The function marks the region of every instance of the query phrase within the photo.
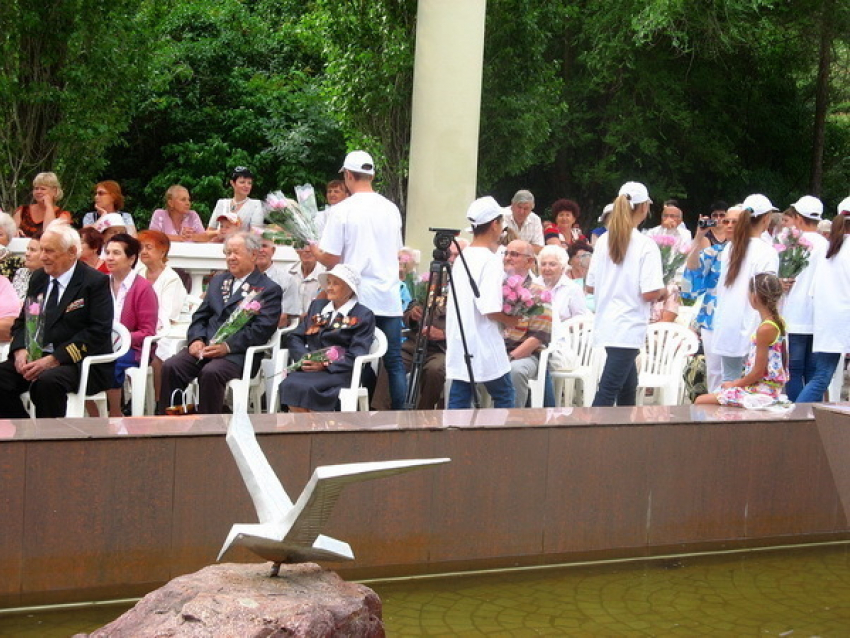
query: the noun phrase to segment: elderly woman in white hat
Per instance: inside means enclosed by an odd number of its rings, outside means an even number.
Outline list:
[[[354,269],[345,264],[338,264],[331,270],[319,275],[319,281],[328,299],[317,299],[311,303],[305,319],[289,339],[289,353],[291,362],[301,362],[297,370],[290,372],[280,385],[281,404],[289,407],[291,412],[330,411],[337,409],[339,391],[350,384],[354,360],[358,356],[368,354],[374,337],[375,323],[374,313],[356,300],[360,277]],[[304,358],[312,354],[312,360]]]

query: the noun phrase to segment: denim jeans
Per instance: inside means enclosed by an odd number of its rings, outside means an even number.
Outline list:
[[[744,367],[745,357],[725,356],[721,356],[722,366],[722,378],[723,382],[732,381],[742,378],[744,374]]]
[[[789,354],[789,371],[790,377],[785,389],[787,395],[790,401],[796,401],[804,386],[813,379],[816,370],[815,361],[812,350],[813,334],[788,334]]]
[[[510,371],[501,377],[483,383],[492,399],[494,408],[513,408],[515,396]],[[472,386],[469,382],[458,380],[452,380],[447,409],[467,409],[472,407]]]
[[[382,360],[388,376],[391,402],[391,409],[396,410],[403,410],[407,387],[406,374],[401,355],[401,330],[402,326],[400,317],[375,316],[376,327],[380,329],[386,336],[388,344],[387,351]]]
[[[605,347],[607,358],[593,403],[593,407],[632,406],[636,405],[636,394],[638,378],[637,369],[635,363],[640,349],[612,347]]]
[[[823,401],[823,397],[832,379],[836,369],[843,355],[838,353],[828,353],[816,352],[811,355],[814,361],[814,373],[797,397],[796,402],[801,403],[811,403]]]

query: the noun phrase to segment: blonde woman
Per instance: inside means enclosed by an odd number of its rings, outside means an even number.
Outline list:
[[[64,194],[56,174],[51,172],[44,172],[38,174],[33,181],[32,203],[18,208],[14,214],[14,220],[18,228],[18,235],[24,237],[33,237],[37,232],[41,231],[57,218],[61,218],[70,223],[72,219],[71,213],[60,209],[56,202],[62,199]]]
[[[660,252],[654,241],[637,230],[648,214],[651,201],[646,186],[637,182],[628,182],[622,186],[616,199],[609,220],[607,232],[598,238],[586,278],[586,291],[596,296],[596,315],[594,333],[594,346],[605,347],[607,358],[593,406],[599,407],[635,405],[638,376],[635,361],[646,336],[652,303],[663,298],[664,290]]]

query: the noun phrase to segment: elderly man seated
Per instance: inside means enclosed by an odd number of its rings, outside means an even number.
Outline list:
[[[113,308],[108,277],[79,261],[81,246],[79,233],[62,220],[52,222],[45,231],[40,242],[42,268],[34,272],[30,280],[24,305],[36,310],[42,315],[42,336],[37,341],[42,350],[41,356],[32,357],[29,352],[24,308],[13,325],[9,359],[0,365],[0,417],[23,418],[27,416],[19,394],[29,390],[37,418],[65,417],[68,392],[76,392],[79,386],[82,360],[85,356],[112,352],[111,331],[113,319]],[[113,363],[92,366],[87,391],[93,393],[108,389],[113,379]]]
[[[516,326],[506,329],[504,334],[506,347],[511,366],[511,377],[515,392],[515,407],[526,407],[529,393],[529,380],[538,376],[539,354],[551,341],[552,311],[550,303],[543,303],[543,312],[521,319]],[[519,276],[524,279],[524,285],[537,299],[545,289],[530,272],[535,257],[531,244],[522,240],[513,240],[507,247],[504,257],[506,277]]]
[[[683,213],[679,205],[677,200],[668,200],[664,202],[661,217],[661,224],[646,231],[646,234],[651,237],[662,235],[666,235],[674,237],[678,246],[685,248],[691,245],[692,239],[691,233],[683,223]]]
[[[240,230],[227,238],[224,249],[228,271],[217,275],[211,279],[204,301],[194,314],[187,332],[188,347],[164,362],[162,372],[162,385],[158,413],[164,413],[175,389],[183,390],[192,379],[198,377],[199,391],[198,412],[206,414],[222,413],[227,382],[241,375],[247,347],[266,344],[277,328],[281,312],[282,292],[280,287],[256,268],[257,260],[261,245],[257,235]],[[248,322],[224,339],[214,339],[217,333],[236,312],[249,314]],[[254,299],[260,303],[260,310],[254,314],[242,308],[242,302],[253,293],[258,293]]]

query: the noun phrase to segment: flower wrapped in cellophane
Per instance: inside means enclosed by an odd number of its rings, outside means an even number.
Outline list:
[[[262,305],[259,299],[263,292],[256,290],[247,290],[244,297],[239,303],[237,307],[230,315],[224,323],[219,327],[210,341],[208,345],[216,345],[224,342],[240,330],[255,316],[261,312]],[[200,361],[204,357],[199,357]]]
[[[661,255],[663,281],[665,286],[671,284],[676,277],[678,272],[684,264],[691,249],[691,245],[684,243],[677,237],[670,235],[659,234],[652,237],[659,248]]]
[[[538,290],[536,286],[534,290],[524,287],[525,279],[519,275],[512,275],[505,280],[502,287],[503,299],[503,312],[506,314],[525,318],[543,313],[545,311],[544,304],[551,303],[552,297],[550,291],[542,288]]]
[[[345,349],[339,346],[331,346],[307,353],[296,362],[287,367],[287,371],[297,371],[302,370],[303,364],[308,361],[314,361],[322,363],[332,363],[342,358],[345,354]]]
[[[291,245],[296,248],[303,248],[319,240],[319,231],[316,223],[317,209],[313,187],[307,184],[296,187],[297,201],[286,197],[281,191],[270,192],[264,203],[266,228],[262,236],[279,244]]]
[[[29,297],[26,299],[24,308],[25,312],[25,343],[28,356],[28,361],[33,361],[43,356],[43,345],[44,319],[43,314],[44,308],[43,295],[39,295],[35,298]]]
[[[803,236],[802,232],[795,228],[785,228],[778,234],[774,247],[777,251],[779,257],[778,278],[783,279],[794,279],[808,265],[812,248],[811,242]]]

